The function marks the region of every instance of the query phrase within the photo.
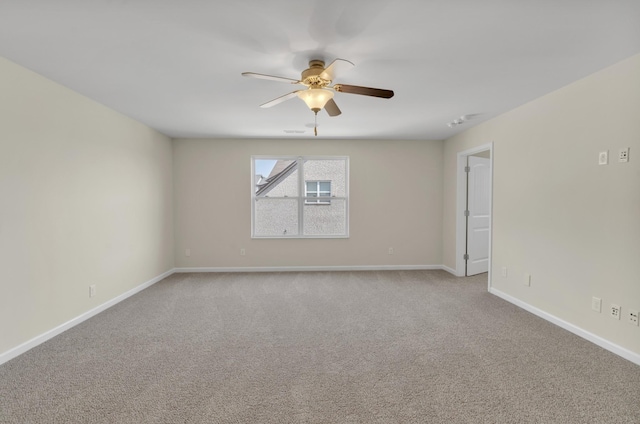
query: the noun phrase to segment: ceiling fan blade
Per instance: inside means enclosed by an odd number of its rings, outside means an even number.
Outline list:
[[[292,92],[279,97],[260,105],[260,107],[265,108],[271,107],[290,99],[296,97],[299,90]]]
[[[394,96],[394,92],[391,90],[381,89],[341,84],[336,84],[333,88],[339,92],[354,94],[364,95],[382,98],[390,98]]]
[[[331,99],[325,104],[324,108],[330,116],[337,116],[341,114],[341,111],[333,99]]]
[[[343,59],[335,59],[332,63],[328,65],[325,69],[320,75],[321,78],[331,81],[334,79],[335,75],[343,72],[353,68],[355,65],[351,62],[347,60]]]
[[[242,74],[243,76],[274,81],[290,83],[291,84],[295,84],[300,83],[300,81],[295,79],[288,78],[276,76],[261,74],[250,72],[243,72]]]

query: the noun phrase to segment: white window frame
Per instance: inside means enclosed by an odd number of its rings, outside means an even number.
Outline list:
[[[250,157],[251,165],[251,239],[272,239],[291,238],[295,239],[306,238],[349,238],[349,156],[288,156],[284,155],[280,156],[268,155],[254,155]],[[298,187],[299,193],[305,194],[297,197],[267,197],[270,199],[298,199],[298,234],[292,235],[287,234],[262,236],[263,235],[255,235],[255,204],[257,200],[255,184],[255,160],[290,160],[297,161],[298,165]],[[304,235],[304,207],[307,201],[314,201],[319,198],[306,196],[306,186],[304,176],[304,162],[308,160],[344,160],[345,164],[345,196],[339,196],[331,195],[330,200],[344,200],[345,204],[345,233],[336,235]]]

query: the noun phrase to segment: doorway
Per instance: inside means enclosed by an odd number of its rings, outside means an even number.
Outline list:
[[[457,153],[457,191],[456,214],[456,276],[466,276],[488,272],[489,285],[491,280],[491,222],[493,175],[493,144],[491,143]]]

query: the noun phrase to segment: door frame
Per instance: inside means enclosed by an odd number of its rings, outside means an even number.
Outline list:
[[[465,276],[465,262],[463,256],[466,250],[466,219],[464,212],[467,206],[467,176],[464,169],[467,165],[467,157],[485,151],[489,151],[490,155],[490,218],[489,226],[490,230],[489,238],[488,277],[488,288],[491,288],[492,274],[492,253],[493,219],[493,175],[494,163],[493,142],[465,150],[457,153],[457,167],[456,174],[457,178],[456,211],[456,276],[462,277]]]

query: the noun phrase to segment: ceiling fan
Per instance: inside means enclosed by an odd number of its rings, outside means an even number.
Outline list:
[[[325,62],[321,60],[310,60],[308,69],[302,71],[300,80],[283,77],[247,72],[242,73],[243,76],[276,81],[306,86],[306,88],[294,91],[262,104],[260,107],[266,108],[271,107],[297,96],[304,101],[317,117],[317,113],[324,108],[330,116],[339,116],[341,112],[333,98],[335,92],[363,95],[388,99],[394,96],[394,92],[390,90],[342,84],[331,85],[337,72],[351,68],[355,66],[352,62],[342,59],[335,59],[330,65],[325,68]],[[317,137],[317,124],[313,130]]]

